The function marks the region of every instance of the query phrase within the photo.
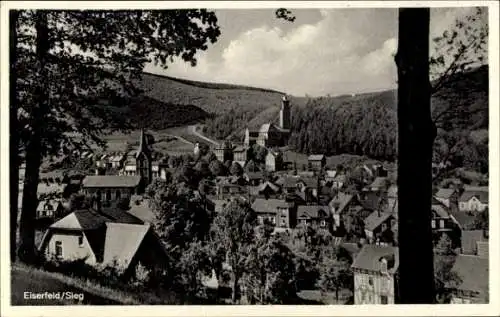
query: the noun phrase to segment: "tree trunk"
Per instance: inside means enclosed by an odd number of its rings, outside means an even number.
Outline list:
[[[43,11],[37,11],[35,24],[36,34],[36,49],[39,80],[36,84],[37,85],[35,94],[36,102],[30,112],[30,123],[32,130],[29,140],[26,147],[26,165],[22,204],[22,209],[20,227],[21,244],[19,250],[19,257],[24,262],[29,263],[35,260],[35,227],[34,225],[37,205],[38,203],[37,190],[39,179],[39,173],[42,157],[42,140],[44,125],[44,120],[48,111],[48,92],[44,85],[47,79],[46,71],[46,59],[49,49],[47,13]]]
[[[237,296],[238,288],[239,277],[237,274],[233,274],[233,278],[232,293],[232,304],[236,304],[237,300]]]
[[[11,10],[9,19],[10,23],[9,27],[10,44],[9,42],[10,50],[10,92],[10,142],[9,146],[10,160],[10,254],[11,262],[16,262],[17,240],[18,202],[19,184],[19,139],[17,113],[18,113],[17,92],[16,86],[17,82],[16,62],[17,60],[17,23],[19,11],[15,10]]]
[[[399,236],[399,244],[400,302],[404,304],[432,304],[435,299],[431,221],[432,175],[431,171],[432,149],[436,131],[431,119],[429,71],[429,8],[401,8],[399,12],[399,45],[396,60],[398,68],[398,124],[399,134],[398,149],[399,153],[398,166]]]

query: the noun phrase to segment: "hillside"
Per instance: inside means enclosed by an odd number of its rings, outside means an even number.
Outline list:
[[[161,102],[170,104],[193,105],[200,108],[208,113],[217,115],[226,113],[232,109],[236,109],[238,113],[241,111],[258,113],[268,107],[278,107],[282,93],[276,91],[235,85],[207,83],[179,79],[147,73],[144,73],[140,86],[145,92],[146,96]]]

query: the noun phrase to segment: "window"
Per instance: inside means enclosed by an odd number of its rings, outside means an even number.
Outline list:
[[[116,190],[116,198],[118,201],[121,197],[121,192],[118,188],[118,190]]]
[[[106,200],[109,200],[107,201],[111,200],[111,190],[107,190],[106,193]]]
[[[368,282],[369,285],[372,286],[373,286],[373,278],[371,277],[369,277]]]
[[[444,220],[440,220],[440,228],[444,228],[445,227],[445,223]]]
[[[386,259],[382,259],[380,264],[381,266],[381,271],[383,274],[387,273],[387,261]]]
[[[60,241],[56,241],[55,244],[55,254],[57,258],[61,258],[62,256],[62,242]]]
[[[323,227],[327,226],[326,225],[326,221],[325,220],[321,220],[320,222],[320,226]]]
[[[381,295],[380,298],[381,304],[388,304],[388,297],[384,295]]]
[[[78,243],[79,247],[83,247],[84,243],[83,234],[82,234],[78,236]]]
[[[286,219],[282,218],[281,221],[281,227],[286,227]]]
[[[431,220],[431,224],[432,228],[435,228],[436,226],[436,221],[435,220]]]

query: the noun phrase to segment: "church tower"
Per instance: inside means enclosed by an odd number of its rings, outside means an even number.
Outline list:
[[[140,139],[140,143],[136,153],[136,175],[140,176],[143,180],[145,185],[150,184],[152,179],[152,161],[151,152],[148,146],[146,135],[144,132],[144,129],[141,129]]]
[[[290,115],[290,102],[286,95],[282,97],[282,102],[280,112],[280,128],[287,130],[291,129],[290,128],[290,120],[291,122]]]

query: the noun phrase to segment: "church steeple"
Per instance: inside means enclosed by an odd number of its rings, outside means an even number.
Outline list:
[[[149,156],[149,152],[150,153],[146,137],[146,134],[144,133],[144,129],[141,129],[140,135],[139,146],[136,153],[136,159],[142,153],[144,153]]]

